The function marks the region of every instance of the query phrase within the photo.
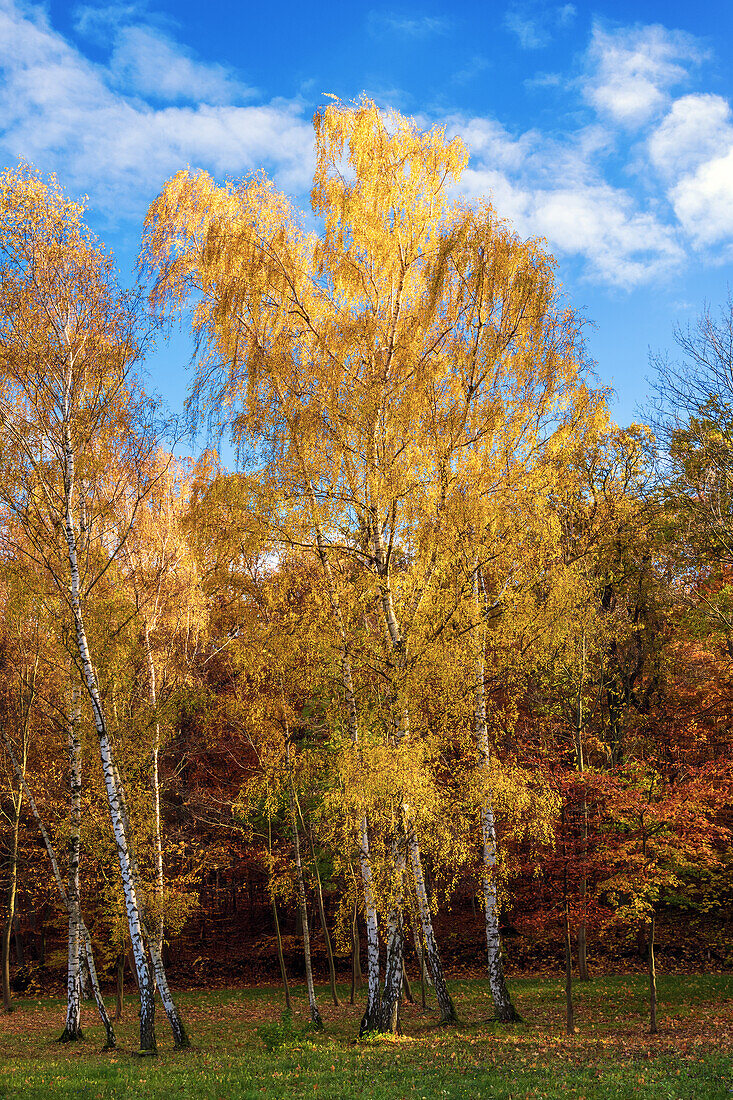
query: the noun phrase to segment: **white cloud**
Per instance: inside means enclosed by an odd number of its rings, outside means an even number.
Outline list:
[[[238,106],[217,102],[225,89],[235,87],[224,70],[195,63],[183,52],[167,94],[172,95],[177,81],[188,64],[213,101],[190,106],[166,106],[156,109],[140,97],[144,68],[137,69],[128,86],[121,87],[125,69],[94,65],[50,27],[43,8],[20,8],[9,0],[0,0],[0,143],[11,157],[27,159],[45,171],[56,171],[65,185],[90,194],[93,203],[116,215],[138,215],[168,175],[187,165],[206,168],[218,175],[237,175],[266,165],[287,190],[306,189],[313,171],[312,131],[295,102],[276,101],[258,106]],[[172,58],[176,57],[173,41],[161,39]]]
[[[650,135],[648,142],[649,160],[665,182],[668,200],[683,231],[698,249],[733,239],[733,116],[729,102],[717,95],[694,94],[678,98],[666,116]]]
[[[513,3],[506,12],[504,20],[505,27],[516,36],[522,49],[539,49],[549,45],[556,30],[568,28],[574,20],[577,13],[575,5],[569,2],[559,6],[548,5],[538,0],[526,0],[522,3]]]
[[[580,260],[584,264],[586,277],[594,281],[629,289],[667,274],[681,263],[684,255],[673,231],[652,214],[638,210],[630,195],[601,182],[565,188],[559,178],[554,187],[540,188],[529,182],[513,181],[505,171],[478,167],[468,169],[465,176],[465,190],[470,197],[489,195],[496,210],[512,224],[522,236],[539,236],[545,238],[552,252]]]
[[[447,33],[450,27],[450,22],[446,18],[431,16],[401,16],[391,12],[370,11],[367,18],[369,30],[374,34],[394,33],[413,38],[425,38]]]
[[[706,161],[714,158],[733,146],[733,122],[730,104],[720,96],[709,94],[695,94],[681,97],[674,102],[670,111],[650,136],[648,144],[649,157],[652,164],[666,176],[675,176],[698,167]]]
[[[545,88],[562,87],[564,83],[563,78],[560,73],[554,72],[540,72],[533,77],[529,78],[524,81],[524,86],[531,90]]]
[[[587,261],[590,273],[599,279],[625,288],[650,281],[676,267],[684,256],[673,230],[661,222],[652,214],[638,210],[632,197],[625,192],[602,183],[574,189],[561,188],[536,195],[531,220],[536,232],[547,239],[553,249],[568,255],[582,256]]]
[[[499,216],[508,218],[522,236],[543,235],[554,252],[578,260],[587,279],[627,288],[662,277],[684,261],[684,245],[721,250],[733,240],[733,120],[728,102],[716,95],[688,94],[671,101],[670,88],[685,77],[684,63],[702,56],[693,40],[658,27],[637,27],[613,33],[594,27],[583,94],[604,117],[561,134],[547,135],[534,128],[514,135],[491,117],[444,119],[449,130],[462,134],[472,156],[460,189],[467,197],[491,196]],[[115,217],[139,216],[166,178],[185,165],[205,168],[220,178],[266,167],[285,190],[302,195],[309,188],[313,165],[312,131],[298,102],[279,100],[258,104],[238,102],[249,92],[231,70],[201,60],[177,44],[171,34],[148,24],[130,3],[82,11],[79,18],[87,34],[102,33],[110,51],[107,64],[94,63],[50,26],[45,8],[0,1],[0,146],[8,158],[26,158],[44,171],[56,171],[67,189],[89,194],[94,205]],[[535,9],[551,13],[553,28],[573,17],[567,6]],[[631,145],[622,127],[633,124],[644,128]],[[570,94],[579,86],[558,76]],[[393,33],[418,34],[395,23]],[[623,124],[620,130],[606,125],[608,117]],[[555,74],[544,74],[543,83],[555,84]],[[421,33],[439,33],[426,24]]]
[[[452,118],[449,123],[450,130],[459,133],[471,151],[471,161],[461,181],[460,190],[469,199],[489,197],[499,216],[506,218],[521,236],[543,236],[553,252],[580,260],[588,279],[628,289],[667,274],[679,265],[684,255],[674,228],[665,224],[655,214],[641,209],[629,193],[604,181],[593,161],[604,150],[607,137],[599,127],[589,127],[562,141],[552,140],[535,131],[527,131],[516,139],[497,123],[489,120]]]
[[[698,248],[733,241],[733,144],[728,151],[705,162],[693,173],[685,176],[671,189],[670,196],[676,215],[685,231]]]
[[[104,45],[108,44],[111,36],[119,27],[138,22],[145,22],[147,13],[139,2],[130,3],[110,3],[97,6],[79,5],[74,8],[73,16],[75,29],[80,35]]]
[[[226,103],[251,95],[251,91],[222,66],[217,64],[206,64],[196,60],[171,39],[150,27],[140,26],[124,26],[118,31],[110,61],[110,70],[115,83],[126,90],[136,92],[145,97],[172,102],[183,101],[189,102]]]
[[[669,101],[669,89],[687,78],[689,64],[701,61],[702,53],[694,39],[685,33],[668,29],[658,25],[644,26],[607,31],[598,23],[593,28],[591,43],[587,55],[588,71],[584,84],[584,96],[599,113],[623,127],[635,128],[647,122],[662,111]]]
[[[507,29],[515,35],[523,49],[536,49],[541,48],[549,44],[550,38],[547,31],[538,20],[524,13],[520,9],[512,8],[506,14],[504,22]]]

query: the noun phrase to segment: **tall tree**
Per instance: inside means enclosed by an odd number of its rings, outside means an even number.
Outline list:
[[[550,261],[535,242],[520,243],[485,205],[476,210],[451,203],[448,187],[459,177],[468,155],[459,140],[448,142],[440,129],[425,133],[398,115],[387,122],[372,102],[364,100],[352,107],[334,105],[316,117],[316,168],[312,202],[325,227],[321,237],[304,235],[284,198],[261,176],[236,187],[217,188],[206,175],[182,173],[170,181],[148,215],[143,260],[155,277],[154,303],[175,309],[194,288],[198,296],[193,320],[205,352],[191,399],[206,409],[232,411],[234,432],[242,446],[262,442],[270,456],[269,476],[301,518],[299,537],[325,556],[344,555],[371,580],[373,606],[382,621],[390,652],[383,656],[392,707],[387,739],[396,753],[408,753],[420,735],[411,725],[406,687],[421,652],[415,629],[423,600],[437,570],[451,508],[463,490],[455,467],[478,448],[486,472],[500,468],[507,451],[529,455],[588,406],[578,376],[575,318],[558,310]],[[393,898],[400,911],[404,850],[443,1020],[456,1013],[445,985],[425,886],[413,808],[404,797],[396,808]],[[381,1016],[393,1022],[402,967],[387,963],[391,975]],[[402,959],[402,921],[394,915],[388,939]]]
[[[140,356],[145,337],[136,295],[118,290],[110,258],[94,244],[82,222],[82,209],[29,171],[5,172],[0,183],[0,430],[2,441],[1,501],[7,516],[22,529],[25,539],[16,541],[17,548],[45,570],[52,584],[62,620],[73,641],[71,653],[78,668],[97,731],[108,803],[115,837],[141,1000],[140,1051],[155,1053],[153,987],[133,851],[132,824],[126,811],[106,711],[93,661],[87,618],[94,591],[106,576],[125,541],[139,504],[150,488],[150,457],[158,445],[154,407],[135,380],[133,369]],[[173,1025],[177,1045],[185,1044],[185,1031]],[[6,523],[6,534],[12,537],[12,523]]]

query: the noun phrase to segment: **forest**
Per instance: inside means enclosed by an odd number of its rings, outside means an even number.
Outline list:
[[[733,778],[733,304],[705,308],[649,365],[653,397],[640,423],[617,427],[584,346],[585,318],[567,302],[544,242],[520,237],[491,204],[458,198],[466,146],[366,100],[331,103],[314,118],[316,159],[310,211],[297,210],[262,172],[220,185],[203,171],[182,170],[166,183],[143,224],[137,285],[122,286],[112,257],[86,227],[84,208],[27,164],[0,174],[0,713],[2,991],[8,1026],[44,998],[56,998],[34,1043],[73,1044],[92,1032],[114,1058],[122,1020],[135,1052],[196,1049],[202,1031],[191,992],[261,986],[272,999],[259,1039],[269,1051],[327,1041],[335,1019],[347,1020],[344,1040],[400,1041],[417,1011],[441,1037],[466,1019],[470,980],[486,991],[480,1015],[502,1036],[532,1024],[528,979],[549,979],[556,1010],[548,1029],[571,1040],[589,981],[638,978],[644,1041],[666,1027],[657,974],[724,974],[733,964]],[[145,369],[146,356],[180,327],[195,341],[185,418],[169,415]],[[383,1095],[365,1087],[320,1095]],[[693,1090],[638,1095],[724,1095]]]

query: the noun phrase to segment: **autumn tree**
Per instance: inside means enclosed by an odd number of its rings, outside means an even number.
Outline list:
[[[123,546],[140,502],[150,489],[149,460],[158,443],[154,408],[132,373],[146,339],[136,296],[116,287],[110,258],[94,244],[82,222],[82,208],[66,199],[57,188],[24,169],[4,174],[0,183],[0,408],[2,475],[0,497],[7,518],[21,528],[25,539],[15,547],[45,571],[53,590],[58,615],[72,641],[69,649],[80,676],[97,731],[110,814],[114,830],[141,999],[140,1051],[155,1052],[153,985],[148,950],[163,996],[167,988],[160,954],[145,924],[142,888],[133,850],[134,835],[91,648],[95,644],[87,625],[93,598]],[[166,1003],[177,1045],[187,1044],[185,1032],[170,997]]]
[[[382,667],[387,671],[392,711],[385,734],[395,753],[408,753],[421,734],[411,726],[406,686],[421,656],[416,624],[449,536],[448,518],[464,494],[467,454],[487,484],[509,459],[514,473],[553,437],[556,443],[589,405],[578,371],[577,323],[558,307],[551,262],[536,242],[521,243],[485,204],[475,209],[451,201],[449,187],[459,178],[467,157],[464,146],[438,130],[425,133],[397,114],[387,119],[366,99],[351,107],[334,105],[315,117],[317,165],[311,204],[324,225],[321,236],[305,234],[285,199],[261,176],[220,189],[204,174],[181,173],[170,181],[148,215],[143,261],[155,278],[153,302],[173,310],[196,292],[194,322],[203,355],[191,401],[204,411],[222,410],[242,448],[253,447],[268,458],[268,482],[288,506],[276,519],[282,541],[311,547],[321,560],[327,585],[334,561],[347,559],[369,579],[372,605],[390,646]],[[379,1013],[370,999],[367,1026],[395,1027],[402,970],[402,884],[408,863],[429,963],[444,1020],[454,1016],[433,931],[412,807],[402,798],[393,839],[393,904],[388,913],[388,977]],[[341,641],[344,700],[358,744],[347,631]],[[368,877],[362,857],[365,908],[372,907]],[[368,833],[362,829],[361,856],[367,856]],[[334,596],[333,615],[344,619]],[[289,517],[298,516],[297,536]]]

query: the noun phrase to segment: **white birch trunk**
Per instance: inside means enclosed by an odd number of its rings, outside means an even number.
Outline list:
[[[368,989],[366,1009],[360,1025],[360,1035],[378,1027],[380,1003],[379,997],[380,987],[379,946],[377,912],[376,908],[369,848],[368,826],[366,816],[361,821],[361,833],[359,849],[359,855],[364,892],[368,971]]]
[[[155,931],[157,952],[162,956],[164,931],[164,878],[162,840],[161,809],[159,774],[159,755],[161,739],[160,726],[157,711],[157,690],[155,669],[150,641],[148,625],[146,621],[144,629],[144,637],[148,669],[150,702],[154,715],[154,738],[151,756],[151,781],[154,827],[154,848],[156,908]]]
[[[483,860],[482,889],[484,900],[485,926],[489,978],[491,991],[497,1017],[501,1022],[511,1022],[519,1018],[507,988],[501,954],[497,884],[497,842],[491,795],[489,790],[480,809]],[[490,766],[490,756],[486,713],[484,643],[482,630],[477,627],[478,637],[475,660],[475,696],[474,727],[477,749],[484,768],[488,771]],[[475,610],[480,622],[483,616],[480,597],[478,567],[473,575],[473,587]]]
[[[441,1023],[452,1023],[458,1021],[454,1005],[447,988],[433,927],[430,907],[422,869],[420,851],[414,827],[410,820],[405,820],[407,847],[414,884],[419,917],[422,928],[425,958],[435,991],[441,1014]]]
[[[72,1042],[83,1038],[81,1027],[80,923],[80,873],[81,787],[81,749],[78,726],[80,718],[77,689],[72,693],[72,707],[68,722],[68,740],[70,791],[70,828],[68,846],[68,915],[69,919],[67,985],[67,1013],[65,1027],[59,1041]]]
[[[155,982],[170,1024],[176,1049],[183,1049],[191,1045],[181,1016],[176,1006],[168,984],[162,957],[162,952],[158,949],[155,935],[150,929],[144,904],[144,894],[133,844],[129,848],[131,876],[141,902],[140,909],[140,920],[152,963]],[[127,835],[131,835],[130,821],[125,790],[117,765],[113,763],[114,775],[119,797],[120,808]]]
[[[420,848],[413,821],[410,807],[403,801],[401,812],[423,936],[426,960],[440,1009],[442,1023],[452,1023],[457,1021],[455,1006],[448,992],[433,926],[432,917],[423,875]],[[403,670],[406,664],[406,646],[394,607],[386,554],[377,518],[373,518],[373,542],[379,582],[381,602],[388,634],[398,669]],[[396,741],[401,744],[410,735],[410,721],[408,707],[397,700]]]
[[[72,500],[75,483],[74,455],[66,408],[63,429],[64,455],[64,522],[71,581],[71,606],[74,622],[77,646],[82,666],[84,683],[91,702],[95,727],[98,733],[104,779],[113,831],[117,849],[129,930],[141,999],[140,1022],[140,1053],[155,1054],[154,1011],[155,1007],[151,975],[147,960],[137,895],[131,872],[128,840],[123,822],[119,797],[115,781],[111,746],[100,694],[89,650],[81,603],[76,534],[72,516]]]
[[[69,910],[69,899],[60,871],[54,847],[39,812],[37,805],[25,779],[10,742],[4,732],[0,731],[9,753],[15,774],[21,784],[27,800],[38,825],[52,869],[59,893],[65,908]],[[85,957],[94,998],[101,1020],[106,1032],[106,1043],[105,1050],[116,1048],[116,1037],[102,997],[94,961],[92,944],[90,935],[83,920],[80,915],[79,924],[81,947]]]
[[[398,1033],[400,1024],[399,1013],[404,970],[404,934],[403,911],[405,859],[402,837],[398,836],[393,839],[391,854],[394,871],[394,893],[386,924],[386,944],[387,954],[384,985],[379,1014],[379,1030],[384,1033]]]

